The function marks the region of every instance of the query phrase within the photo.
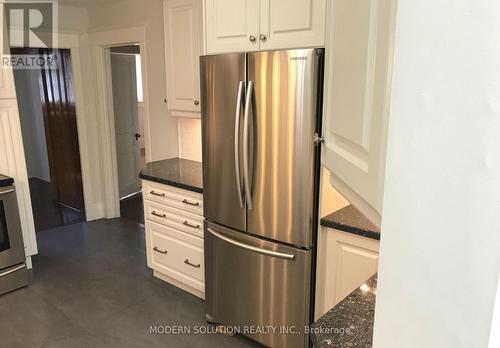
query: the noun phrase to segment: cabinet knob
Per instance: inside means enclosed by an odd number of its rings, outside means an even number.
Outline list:
[[[198,100],[194,100],[193,104],[194,102],[194,105],[198,106],[196,105],[199,105],[199,101]]]
[[[253,43],[257,42],[256,41],[256,37],[254,35],[250,35],[249,37],[249,41]]]
[[[267,39],[266,35],[262,34],[261,33],[260,37],[259,37],[262,42],[265,42]]]

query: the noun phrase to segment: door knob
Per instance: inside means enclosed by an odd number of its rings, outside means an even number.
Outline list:
[[[257,42],[256,41],[256,37],[254,35],[250,35],[249,37],[249,41],[253,43]]]
[[[141,134],[137,133],[135,133],[135,137],[136,141],[140,139],[139,138],[141,137]]]
[[[194,100],[194,105],[197,105],[195,106],[199,105],[199,101],[198,100]]]
[[[260,36],[260,40],[263,42],[265,42],[267,39],[266,35],[262,34]]]

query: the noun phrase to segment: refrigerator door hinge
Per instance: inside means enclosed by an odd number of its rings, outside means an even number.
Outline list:
[[[320,136],[317,132],[316,134],[315,132],[313,140],[315,145],[318,146],[325,143],[325,138]]]

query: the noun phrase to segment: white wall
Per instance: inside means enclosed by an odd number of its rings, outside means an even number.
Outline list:
[[[145,25],[146,33],[146,58],[149,101],[149,126],[150,147],[146,149],[150,154],[150,159],[154,161],[178,156],[177,119],[168,115],[167,106],[164,102],[166,95],[166,83],[163,16],[163,8],[161,0],[138,1],[134,0],[127,0],[114,3],[104,4],[91,8],[89,14],[91,31],[96,31],[109,29],[135,27]]]
[[[196,118],[178,118],[178,125],[179,157],[182,158],[202,162],[202,152],[201,129],[201,120]]]
[[[330,172],[326,167],[322,166],[321,171],[321,183],[322,181],[320,197],[321,202],[320,205],[321,209],[320,213],[320,217],[324,217],[336,211],[349,205],[350,203],[347,199],[340,194],[330,183]]]
[[[17,95],[19,111],[27,169],[29,178],[37,178],[50,183],[50,175],[44,124],[39,82],[39,72],[36,70],[15,70],[14,73]]]
[[[385,190],[374,347],[436,348],[487,347],[500,265],[500,235],[497,223],[500,211],[500,3],[496,0],[472,1],[439,0],[399,1]]]

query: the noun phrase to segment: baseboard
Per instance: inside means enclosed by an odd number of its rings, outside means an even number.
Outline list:
[[[153,275],[158,278],[164,281],[196,296],[204,300],[205,296],[204,292],[202,292],[187,285],[169,276],[153,270]]]
[[[89,222],[91,221],[105,218],[104,207],[104,206],[103,202],[100,202],[96,203],[86,204],[86,221]]]

